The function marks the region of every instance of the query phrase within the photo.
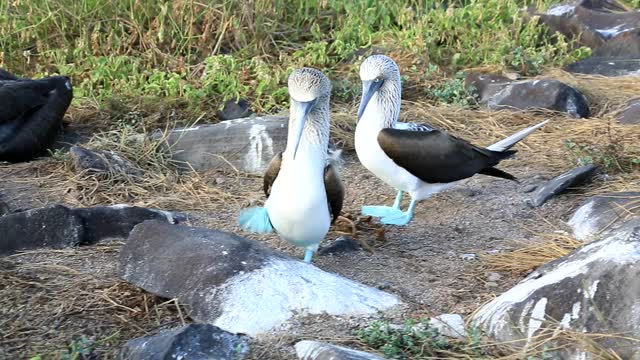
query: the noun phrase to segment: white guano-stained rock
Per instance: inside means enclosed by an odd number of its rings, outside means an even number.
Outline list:
[[[212,324],[230,332],[256,336],[278,330],[297,315],[316,314],[326,314],[343,317],[376,315],[380,311],[391,309],[401,304],[400,300],[395,296],[334,274],[326,272],[314,266],[281,254],[256,242],[230,233],[201,228],[172,225],[156,221],[147,221],[135,227],[121,252],[120,259],[120,271],[124,279],[148,291],[167,298],[176,298],[191,309],[190,316],[195,320]]]
[[[569,329],[578,333],[623,334],[628,338],[640,339],[640,218],[634,218],[607,235],[604,239],[590,243],[566,256],[542,266],[517,285],[480,309],[472,320],[473,325],[478,326],[497,342],[508,342],[525,347],[544,329]],[[603,347],[613,349],[623,359],[640,359],[639,343],[620,337],[604,337],[597,340]],[[579,348],[570,346],[566,349],[553,354],[554,358],[567,359],[592,359],[590,355]]]

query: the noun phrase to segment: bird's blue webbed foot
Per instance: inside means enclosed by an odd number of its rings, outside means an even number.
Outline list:
[[[400,204],[403,195],[402,191],[398,191],[395,201],[393,206],[372,206],[374,205],[363,206],[361,213],[366,216],[383,217],[394,217],[402,215],[403,213],[400,209]]]
[[[402,226],[406,225],[410,222],[413,217],[416,204],[416,200],[412,200],[410,204],[409,208],[406,212],[402,212],[398,215],[390,216],[386,216],[380,219],[380,222],[387,225],[395,225]]]
[[[395,216],[401,215],[403,212],[398,208],[390,206],[376,206],[370,205],[372,206],[363,206],[361,211],[363,215],[370,216],[378,217]]]
[[[409,223],[413,216],[413,214],[409,214],[401,211],[399,215],[391,216],[387,216],[380,218],[380,222],[387,225],[394,225],[403,226]]]

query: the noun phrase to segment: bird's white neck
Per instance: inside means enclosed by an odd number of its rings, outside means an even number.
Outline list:
[[[293,156],[296,138],[295,130],[290,121],[288,133],[287,145],[283,154],[283,165],[292,166],[298,168],[303,167],[308,170],[315,169],[313,170],[324,171],[326,161],[329,136],[329,129],[324,129],[323,124],[328,124],[328,120],[322,118],[329,115],[328,113],[312,111],[308,114],[298,148],[294,160]]]
[[[400,114],[401,98],[401,83],[399,78],[396,80],[386,80],[380,89],[373,95],[356,127],[365,127],[379,130],[383,128],[393,128],[397,122]]]

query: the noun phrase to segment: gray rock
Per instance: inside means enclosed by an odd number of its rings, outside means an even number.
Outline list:
[[[567,328],[579,333],[604,334],[623,334],[625,336],[590,338],[601,346],[615,352],[622,359],[640,359],[640,351],[637,342],[628,339],[640,338],[640,232],[640,218],[633,218],[603,239],[589,244],[564,257],[543,265],[514,287],[481,308],[474,316],[472,324],[479,327],[497,342],[510,342],[515,346],[525,346],[544,329]],[[595,359],[575,343],[564,343],[569,347],[549,355],[556,359]]]
[[[253,113],[248,102],[244,99],[240,99],[239,101],[230,100],[226,101],[221,110],[216,113],[218,118],[223,121],[244,118],[251,116]]]
[[[640,75],[640,59],[633,59],[613,57],[590,57],[568,65],[567,65],[564,70],[574,73],[605,76],[610,77],[636,75]]]
[[[349,252],[357,251],[361,249],[361,245],[357,241],[352,238],[348,236],[341,236],[328,245],[321,247],[318,251],[318,255],[322,256],[330,254],[344,253]]]
[[[431,318],[429,321],[429,325],[433,328],[437,330],[441,334],[448,337],[455,338],[465,338],[467,334],[465,329],[464,320],[462,316],[458,314],[444,314]]]
[[[628,102],[627,107],[622,110],[616,114],[616,118],[620,123],[633,125],[634,124],[640,124],[640,98],[636,98],[638,99],[633,99]]]
[[[253,173],[262,173],[275,154],[285,149],[288,125],[288,118],[276,116],[266,116],[264,117],[247,118],[225,121],[211,125],[201,125],[189,128],[171,130],[166,140],[166,147],[172,154],[172,160],[186,164],[182,167],[187,168],[191,167],[196,170],[204,170],[229,167],[230,166],[238,170]]]
[[[240,360],[245,358],[249,350],[249,339],[245,336],[238,335],[229,333],[209,324],[191,324],[183,327],[166,331],[153,335],[128,341],[123,347],[119,355],[120,360],[158,360],[181,359],[206,360]]]
[[[43,248],[63,248],[81,245],[94,244],[100,241],[110,239],[126,239],[134,226],[146,220],[155,219],[173,224],[184,217],[164,211],[125,205],[121,205],[81,208],[69,208],[62,205],[53,205],[45,207],[14,213],[0,217],[0,234],[5,235],[0,238],[0,254],[9,254],[16,251]]]
[[[535,207],[539,207],[552,197],[561,193],[571,186],[578,185],[592,178],[599,166],[592,164],[590,164],[573,169],[550,180],[538,189],[533,196],[530,203]]]
[[[589,109],[586,98],[582,93],[570,86],[555,80],[530,80],[513,82],[503,77],[487,74],[469,74],[466,79],[467,86],[474,86],[480,104],[484,105],[491,109],[533,110],[540,109],[545,109],[567,113],[574,117],[589,117]]]
[[[315,341],[306,340],[296,343],[295,347],[298,359],[303,360],[385,360],[384,357],[366,352],[356,350],[341,346]]]
[[[91,150],[78,146],[73,146],[70,150],[70,155],[74,162],[74,165],[77,172],[102,173],[113,173],[118,174],[140,176],[144,172],[129,161],[112,151],[97,151]]]
[[[11,214],[0,217],[0,255],[7,255],[16,251],[40,248],[53,248],[58,249],[77,245],[81,243],[83,236],[82,222],[69,208],[59,205],[53,205],[45,207]]]
[[[541,23],[545,24],[554,32],[558,32],[570,39],[576,39],[579,44],[595,49],[603,45],[610,39],[621,33],[635,30],[640,28],[640,12],[634,11],[626,11],[625,7],[612,1],[582,0],[583,1],[569,2],[553,6],[544,14],[532,14],[539,16]]]
[[[489,272],[487,275],[487,280],[490,281],[496,282],[502,279],[502,275],[499,274],[494,272]]]
[[[165,211],[140,207],[125,205],[114,205],[110,206],[103,206],[73,209],[72,212],[79,217],[82,221],[84,231],[83,232],[82,244],[94,244],[100,241],[110,239],[126,239],[134,226],[146,220],[161,220],[171,224],[176,224],[180,220],[185,220],[182,216]]]
[[[578,208],[568,223],[572,228],[574,237],[580,240],[587,240],[599,235],[603,232],[610,231],[625,221],[630,216],[640,216],[640,192],[619,192],[600,194],[587,199],[583,205]]]
[[[254,241],[230,233],[202,228],[171,225],[155,221],[147,221],[135,227],[120,253],[120,273],[124,279],[152,293],[169,298],[176,298],[191,308],[191,318],[218,326],[227,331],[257,336],[276,329],[297,314],[326,314],[340,316],[371,315],[400,304],[399,299],[394,296],[333,274],[321,270],[316,267],[278,253]]]

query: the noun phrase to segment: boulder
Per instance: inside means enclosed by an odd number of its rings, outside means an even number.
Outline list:
[[[633,76],[640,75],[640,59],[633,59],[613,57],[590,57],[568,65],[563,69],[569,72],[592,75],[599,75],[608,77],[627,76]]]
[[[575,238],[581,240],[588,240],[605,231],[610,231],[621,224],[630,216],[640,216],[640,192],[615,192],[601,194],[591,197],[585,201],[583,205],[578,208],[568,223],[571,227]]]
[[[217,116],[221,121],[230,120],[245,118],[251,116],[253,113],[247,100],[241,99],[239,101],[229,100],[225,102],[222,109],[217,112]]]
[[[84,234],[81,220],[67,207],[60,205],[52,205],[46,207],[10,214],[0,217],[0,255],[7,255],[16,251],[33,249],[45,247],[58,249],[77,245],[81,243]]]
[[[572,186],[579,185],[592,178],[598,168],[598,166],[594,164],[587,165],[575,168],[556,177],[539,187],[528,202],[534,207],[539,207],[552,197],[561,193]]]
[[[640,218],[633,218],[603,239],[584,246],[568,255],[540,267],[511,289],[479,309],[472,319],[472,324],[479,327],[497,342],[510,342],[515,346],[525,347],[545,329],[559,331],[567,329],[575,333],[598,334],[623,334],[619,337],[602,337],[589,339],[614,352],[622,359],[640,359],[640,349],[636,339],[640,337]],[[575,340],[563,343],[568,347],[548,355],[555,359],[592,359],[597,357],[589,355]]]
[[[586,98],[582,93],[570,86],[555,80],[539,80],[511,81],[504,77],[488,74],[474,74],[468,75],[465,81],[469,89],[474,91],[480,104],[492,109],[504,109],[527,110],[545,109],[567,113],[573,117],[589,117],[589,109]]]
[[[634,30],[621,33],[612,38],[593,52],[593,57],[600,57],[628,59],[640,59],[640,28]]]
[[[177,224],[179,220],[185,220],[183,216],[169,212],[155,209],[120,204],[118,205],[72,209],[72,213],[76,215],[82,220],[83,230],[82,244],[94,244],[100,241],[111,239],[126,239],[134,226],[147,220],[162,220],[169,224]]]
[[[70,150],[70,154],[75,166],[76,172],[101,173],[107,173],[138,176],[143,175],[143,171],[126,159],[112,151],[99,151],[89,150],[79,146],[73,146]]]
[[[172,153],[172,159],[178,162],[185,163],[183,167],[198,170],[204,170],[228,167],[230,166],[238,170],[253,173],[262,173],[276,153],[284,150],[286,144],[288,121],[287,117],[273,116],[265,116],[225,121],[210,125],[201,125],[189,128],[171,130],[166,140],[167,149]]]
[[[180,359],[215,360],[240,360],[246,358],[249,351],[249,337],[229,333],[209,324],[191,324],[183,327],[161,332],[157,334],[128,341],[123,347],[119,355],[120,360],[157,360]]]
[[[627,104],[627,106],[616,114],[616,118],[620,123],[625,124],[631,125],[640,124],[640,98],[630,100]]]
[[[306,340],[296,343],[295,347],[298,359],[303,360],[385,360],[384,357],[366,352],[360,351],[337,345],[315,341]]]
[[[126,239],[129,233],[135,225],[146,220],[154,219],[173,224],[184,217],[163,211],[124,205],[120,205],[73,209],[62,205],[52,205],[46,207],[17,212],[0,217],[0,255],[7,255],[16,251],[43,248],[53,248],[57,249],[87,244],[94,244],[105,239]]]
[[[614,2],[586,0],[576,2],[560,4],[553,6],[544,14],[537,13],[531,14],[540,17],[540,22],[549,27],[551,31],[561,33],[569,39],[577,39],[579,44],[595,49],[605,44],[610,39],[621,33],[640,29],[640,12],[634,11],[626,11],[625,7]]]
[[[168,224],[156,221],[146,221],[135,227],[120,254],[120,275],[127,281],[150,292],[166,298],[176,298],[191,309],[190,317],[198,321],[209,323],[231,332],[258,336],[278,328],[296,315],[325,313],[336,316],[372,315],[400,304],[398,297],[321,270],[311,265],[276,252],[256,242],[230,233],[202,228]]]

